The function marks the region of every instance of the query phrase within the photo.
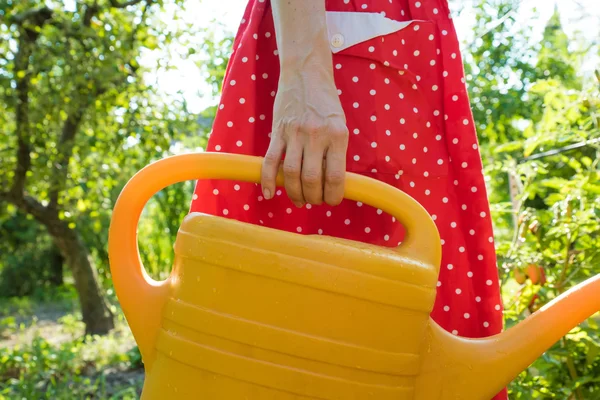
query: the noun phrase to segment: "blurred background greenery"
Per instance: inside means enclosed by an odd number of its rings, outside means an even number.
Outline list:
[[[136,399],[143,379],[140,357],[114,296],[107,261],[107,232],[112,207],[121,188],[135,172],[153,160],[175,153],[201,150],[205,145],[234,33],[245,1],[123,0],[0,0],[0,399]],[[507,328],[577,283],[600,272],[600,97],[599,49],[600,11],[596,0],[566,0],[558,3],[536,0],[450,0],[462,43],[471,100],[479,134],[495,224]],[[514,381],[510,388],[511,399],[600,399],[600,319],[591,318],[564,338]],[[141,254],[151,276],[163,279],[171,269],[173,240],[192,195],[192,181],[164,189],[147,205],[139,229]]]

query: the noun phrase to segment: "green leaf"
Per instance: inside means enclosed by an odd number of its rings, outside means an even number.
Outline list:
[[[543,180],[541,183],[542,186],[555,189],[560,189],[565,187],[569,185],[569,181],[565,179],[557,177],[553,177],[553,178]]]
[[[598,194],[600,195],[600,185],[590,184],[592,183],[586,183],[585,185],[584,183],[583,189],[591,193]]]
[[[77,209],[82,212],[86,210],[87,208],[86,204],[82,199],[78,199],[77,202]]]
[[[599,354],[600,354],[600,347],[597,346],[592,344],[588,349],[588,350],[586,354],[586,365],[591,365],[597,359]]]
[[[499,154],[501,153],[512,152],[523,149],[523,145],[522,142],[518,141],[514,141],[512,142],[511,142],[496,146],[494,150],[494,153]]]

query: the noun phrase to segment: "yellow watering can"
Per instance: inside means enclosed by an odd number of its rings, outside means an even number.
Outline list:
[[[348,173],[345,197],[374,206],[396,217],[406,227],[407,237],[397,250],[328,237],[295,234],[194,212],[183,221],[175,245],[175,264],[168,280],[159,283],[148,277],[140,261],[137,244],[137,224],[144,205],[154,194],[170,184],[193,179],[227,179],[258,183],[261,169],[261,158],[228,154],[200,153],[167,158],[145,167],[128,182],[115,205],[109,236],[110,264],[116,292],[143,357],[146,373],[142,399],[261,400],[292,400],[309,399],[332,400],[489,400],[517,375],[572,328],[600,309],[600,275],[574,288],[508,331],[486,339],[465,339],[447,333],[429,317],[435,299],[441,249],[437,228],[425,210],[413,199],[389,185],[358,175]]]

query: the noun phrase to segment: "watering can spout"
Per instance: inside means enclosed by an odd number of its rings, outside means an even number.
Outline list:
[[[491,398],[573,328],[592,315],[600,311],[600,276],[596,276],[573,288],[546,305],[519,324],[498,335],[481,339],[470,339],[457,337],[447,332],[432,321],[425,344],[422,370],[417,382],[417,400],[433,399],[450,400],[466,399],[465,395],[469,393],[468,399],[486,399]],[[438,384],[432,384],[435,380]]]

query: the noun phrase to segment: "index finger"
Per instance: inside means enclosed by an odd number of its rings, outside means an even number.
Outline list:
[[[268,150],[263,160],[261,172],[261,183],[263,195],[267,200],[272,198],[276,188],[276,180],[283,152],[285,148],[285,142],[280,137],[280,135],[273,134]]]

